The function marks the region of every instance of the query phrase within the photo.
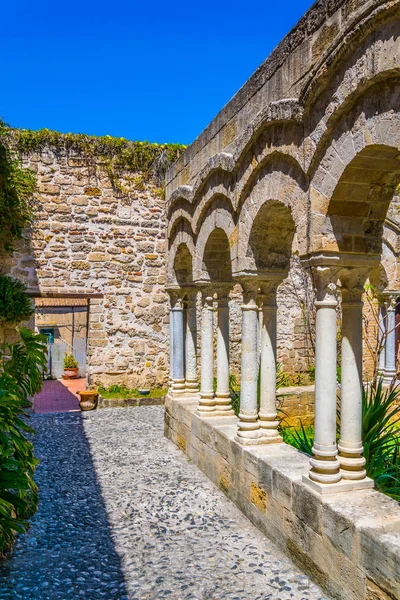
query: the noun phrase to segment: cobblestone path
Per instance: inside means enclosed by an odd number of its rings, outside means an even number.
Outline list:
[[[11,558],[0,565],[0,599],[61,600],[78,598],[116,600],[130,599],[213,600],[318,600],[326,597],[278,549],[253,527],[234,505],[172,444],[163,437],[163,410],[160,406],[129,409],[110,409],[95,412],[32,416],[32,423],[37,431],[36,447],[41,464],[37,471],[41,502],[28,534],[20,538]]]

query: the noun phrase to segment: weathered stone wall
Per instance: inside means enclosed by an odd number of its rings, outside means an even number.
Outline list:
[[[307,572],[324,588],[329,596],[338,600],[400,600],[400,516],[397,502],[375,490],[321,495],[314,493],[301,479],[309,470],[309,457],[286,444],[273,444],[258,446],[243,446],[236,441],[237,419],[233,417],[203,419],[195,415],[196,401],[174,399],[166,396],[165,435],[181,449],[240,509],[253,523]]]
[[[89,298],[88,377],[91,384],[107,385],[125,383],[130,386],[164,385],[168,379],[168,297],[165,292],[165,232],[164,201],[155,186],[147,184],[125,193],[114,189],[108,176],[100,169],[87,164],[85,159],[66,151],[49,147],[25,157],[24,164],[36,172],[39,186],[36,217],[31,231],[27,232],[27,241],[19,245],[11,259],[2,260],[2,270],[25,282],[33,295],[84,296]]]

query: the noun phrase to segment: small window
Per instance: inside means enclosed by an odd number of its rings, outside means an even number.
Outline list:
[[[50,344],[54,343],[54,328],[40,328],[40,333],[47,336],[48,338],[48,343],[50,343]]]

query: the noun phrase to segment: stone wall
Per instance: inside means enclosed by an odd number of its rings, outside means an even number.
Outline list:
[[[38,296],[83,296],[89,298],[88,377],[90,383],[106,385],[125,383],[130,386],[163,386],[168,381],[168,313],[169,301],[164,289],[165,275],[165,232],[164,201],[155,185],[141,183],[136,190],[132,182],[135,176],[129,175],[130,192],[122,192],[115,189],[102,169],[89,166],[84,158],[62,149],[47,147],[40,152],[25,156],[24,164],[36,172],[39,186],[36,217],[26,242],[19,244],[12,258],[2,260],[2,271],[26,282],[30,294]]]
[[[242,511],[256,526],[285,552],[323,588],[331,598],[339,600],[400,600],[400,517],[397,502],[372,489],[349,493],[344,489],[342,493],[317,495],[301,479],[309,472],[309,458],[289,445],[277,444],[245,447],[235,441],[238,420],[234,417],[202,419],[195,415],[196,401],[174,399],[166,396],[165,435],[181,449]]]

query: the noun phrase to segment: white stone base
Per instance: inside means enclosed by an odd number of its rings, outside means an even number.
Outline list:
[[[322,495],[328,495],[359,490],[369,490],[374,488],[374,481],[368,477],[362,480],[347,480],[343,479],[337,483],[329,484],[320,483],[312,480],[308,475],[303,475],[302,480],[304,484],[305,484],[318,493]]]
[[[235,414],[232,408],[231,410],[227,411],[214,410],[209,412],[196,410],[195,412],[196,416],[197,416],[204,419],[205,418],[226,417],[235,417]]]
[[[283,442],[283,440],[280,436],[276,438],[270,438],[262,436],[258,438],[243,438],[236,435],[234,439],[235,441],[244,446],[253,446],[270,444],[279,444]]]

